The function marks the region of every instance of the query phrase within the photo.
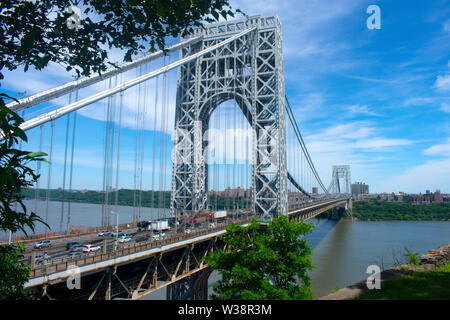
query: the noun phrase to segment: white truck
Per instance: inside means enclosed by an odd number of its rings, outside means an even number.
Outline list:
[[[214,218],[216,219],[221,218],[225,218],[227,215],[227,211],[223,210],[224,211],[215,211],[214,214]]]
[[[138,229],[142,231],[143,230],[155,230],[159,231],[168,230],[170,229],[169,222],[167,219],[165,220],[143,221],[138,224]]]
[[[162,220],[146,221],[140,224],[140,229],[149,230],[154,230],[159,231],[168,230],[170,229],[169,225],[169,221],[166,219],[167,220]]]
[[[151,222],[151,226],[152,230],[156,230],[160,231],[164,230],[168,230],[170,229],[168,220],[156,220]]]

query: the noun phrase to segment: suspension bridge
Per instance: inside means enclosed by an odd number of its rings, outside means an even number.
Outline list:
[[[111,299],[117,297],[136,300],[167,285],[167,298],[207,299],[207,279],[211,271],[201,258],[221,246],[220,237],[231,222],[247,225],[253,217],[265,224],[278,215],[287,214],[291,219],[307,220],[336,207],[350,205],[350,167],[334,165],[331,182],[326,189],[309,154],[285,91],[284,80],[281,25],[277,15],[267,15],[216,23],[200,28],[164,50],[149,54],[101,74],[79,79],[9,104],[10,108],[26,120],[20,127],[27,132],[29,143],[19,146],[25,150],[42,151],[48,154],[49,163],[37,164],[36,171],[40,176],[29,204],[57,233],[53,239],[52,258],[39,264],[35,262],[35,252],[31,250],[31,276],[26,286],[48,296],[75,299]],[[89,217],[95,226],[111,230],[118,227],[119,213],[124,202],[120,195],[125,188],[130,191],[130,219],[120,225],[130,233],[146,234],[135,225],[139,221],[165,218],[173,222],[165,237],[149,237],[141,242],[133,241],[117,245],[105,238],[94,239],[101,245],[101,250],[75,257],[62,253],[67,241],[94,242],[91,234],[73,233],[73,224],[83,224],[74,194],[87,194],[86,189],[101,189],[102,198],[96,213]],[[70,289],[66,285],[77,273],[81,278],[81,289]],[[52,211],[52,192],[58,189],[60,197],[57,212]],[[226,211],[226,216],[217,219],[211,214]]]

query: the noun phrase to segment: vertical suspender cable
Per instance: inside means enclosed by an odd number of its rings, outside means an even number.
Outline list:
[[[137,183],[138,177],[138,168],[139,146],[139,123],[140,111],[141,103],[140,105],[142,84],[139,84],[138,88],[137,101],[137,107],[135,121],[136,119],[136,135],[135,139],[136,141],[135,148],[134,179],[133,202],[133,220],[135,220],[137,215],[136,213],[136,209],[137,201],[136,196],[138,181]],[[139,75],[142,75],[142,66],[140,66],[138,71],[137,71]]]
[[[116,213],[118,212],[118,208],[119,188],[120,164],[120,155],[121,145],[122,125],[122,121],[123,101],[123,96],[124,92],[123,91],[120,93],[119,110],[119,118],[118,139],[117,153],[116,168],[116,182],[115,203],[115,209]]]
[[[163,76],[163,84],[161,100],[162,102],[161,119],[161,123],[159,132],[160,136],[160,155],[159,160],[160,158],[159,173],[159,189],[158,212],[159,216],[160,209],[163,208],[164,200],[164,193],[162,184],[163,178],[163,174],[162,170],[163,166],[163,156],[165,151],[164,140],[164,136],[163,129],[166,110],[165,100],[167,84],[167,73],[165,72]],[[164,65],[166,65],[166,57],[164,57]]]
[[[221,142],[222,141],[218,141],[221,136],[221,131],[219,130],[218,123],[218,115],[220,111],[220,108],[219,110],[215,112],[214,119],[214,128],[216,132],[214,136],[214,179],[215,201],[215,211],[217,211],[218,207],[219,185],[219,169],[218,156],[220,155],[219,150],[219,146]],[[210,110],[212,107],[213,99],[211,97],[210,102]]]
[[[153,143],[152,147],[153,151],[152,164],[151,188],[152,192],[151,193],[151,207],[153,208],[157,207],[155,205],[155,175],[156,153],[156,130],[158,114],[158,107],[157,109],[158,103],[158,81],[159,77],[156,77],[155,82],[155,91],[154,116],[154,121],[152,131],[153,129]],[[154,212],[154,210],[152,210],[152,215]]]
[[[73,171],[74,153],[75,145],[76,129],[77,111],[75,111],[74,114],[73,128],[72,137],[71,161],[70,168],[69,189],[69,197],[68,204],[67,221],[66,232],[70,231],[69,230],[71,219],[71,205],[72,185]],[[78,89],[76,92],[75,100],[78,101]]]
[[[46,206],[46,210],[45,221],[48,225],[48,221],[49,201],[50,195],[51,179],[52,169],[53,153],[54,133],[55,122],[52,119],[51,124],[51,137],[50,148],[49,157],[48,176],[47,185]],[[46,227],[45,236],[47,239],[47,231],[48,229]]]
[[[163,170],[162,177],[164,178],[163,183],[163,193],[164,199],[163,208],[165,209],[167,205],[166,206],[167,199],[166,195],[167,195],[166,177],[167,161],[167,150],[169,150],[168,146],[166,145],[168,144],[167,137],[168,125],[169,107],[170,85],[170,81],[168,72],[166,72],[167,76],[166,79],[167,83],[166,88],[166,99],[165,110],[166,108],[165,114],[163,132],[164,138],[164,142],[163,165]],[[170,64],[170,54],[168,57],[168,64]],[[166,210],[163,210],[165,217],[165,214]]]
[[[111,114],[110,116],[111,110],[110,105],[111,97],[109,97],[104,101],[105,115],[105,138],[104,145],[105,147],[104,158],[103,187],[104,197],[102,205],[102,227],[109,226],[109,219],[108,196],[109,168],[109,151],[110,145],[109,141],[110,133],[110,122]],[[109,80],[109,86],[111,89],[111,77]]]
[[[64,160],[63,174],[62,191],[61,207],[60,222],[60,232],[62,235],[63,229],[64,210],[65,196],[66,174],[67,162],[67,157],[69,141],[70,118],[70,112],[67,116],[66,133]],[[70,105],[72,99],[72,95],[70,92],[69,97],[69,103]]]
[[[146,106],[147,86],[148,82],[145,82],[141,85],[143,85],[144,95],[142,100],[143,104],[141,111],[141,126],[142,124],[141,131],[141,147],[140,154],[139,177],[139,204],[138,215],[137,219],[141,221],[142,201],[142,183],[143,179],[144,149],[144,143],[145,133],[144,126],[145,128]],[[145,67],[145,73],[147,73],[148,68],[148,64],[146,64]]]

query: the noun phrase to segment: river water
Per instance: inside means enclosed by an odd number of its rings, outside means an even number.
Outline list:
[[[313,293],[315,298],[326,295],[336,287],[342,288],[365,279],[371,274],[366,273],[367,267],[376,264],[382,269],[390,268],[397,260],[405,261],[404,252],[404,246],[414,252],[424,253],[442,244],[450,243],[450,221],[359,221],[341,220],[337,221],[313,219],[312,221],[317,227],[307,238],[313,249],[313,264],[317,267],[310,272]],[[99,226],[101,222],[102,205],[79,203],[71,203],[71,225]],[[49,201],[48,222],[53,231],[59,231],[61,212],[61,203]],[[136,208],[124,206],[113,206],[109,209],[119,213],[119,224],[131,222],[133,217],[137,212]],[[168,209],[141,208],[141,215],[143,219],[149,219],[168,214]],[[148,295],[145,299],[165,299],[165,287],[157,292]],[[44,217],[46,210],[46,201],[38,201],[37,213]],[[218,280],[218,275],[215,271],[209,278],[209,292],[212,293],[212,285]],[[35,200],[24,200],[30,211],[34,210]],[[63,222],[64,230],[67,222],[67,205],[66,203]],[[37,226],[37,233],[45,231],[42,226]],[[5,239],[6,234],[2,233],[0,237]],[[113,224],[115,220],[115,214],[112,219]]]
[[[386,269],[392,266],[397,261],[406,262],[404,246],[411,251],[422,254],[442,244],[450,243],[450,221],[357,221],[341,220],[339,221],[326,221],[321,225],[309,236],[310,242],[313,247],[313,264],[317,266],[310,274],[312,278],[312,290],[316,298],[327,294],[336,287],[342,288],[365,279],[371,274],[366,273],[368,265],[378,265],[382,269]]]
[[[67,227],[69,204],[56,201],[49,201],[47,210],[47,201],[23,200],[28,212],[33,211],[45,220],[46,214],[48,211],[47,218],[47,222],[51,228],[49,232],[59,232],[61,223],[61,213],[63,209],[62,230],[65,231]],[[133,216],[140,216],[142,220],[148,220],[160,217],[164,218],[169,215],[169,209],[150,208],[146,207],[116,206],[112,205],[107,208],[111,212],[112,210],[110,221],[112,225],[116,224],[118,217],[118,223],[122,224],[133,222]],[[102,208],[101,204],[80,203],[72,202],[70,205],[70,226],[83,226],[94,227],[101,226]],[[36,223],[34,233],[44,233],[46,228],[42,223]],[[0,239],[4,240],[6,237],[6,233],[0,233]],[[21,235],[24,233],[18,232],[17,235]],[[26,229],[28,234],[30,230]]]

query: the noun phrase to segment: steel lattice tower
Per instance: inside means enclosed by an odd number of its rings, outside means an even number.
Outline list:
[[[287,180],[286,157],[285,102],[281,28],[280,21],[276,15],[268,15],[207,25],[205,29],[197,28],[190,37],[203,36],[202,41],[181,49],[181,56],[186,57],[214,45],[247,29],[255,29],[231,42],[180,67],[178,77],[174,143],[171,211],[172,215],[189,215],[207,208],[208,181],[207,154],[208,139],[204,139],[212,112],[223,102],[234,99],[253,130],[252,145],[252,204],[254,212],[268,218],[287,213]]]
[[[332,167],[332,179],[330,185],[328,189],[329,192],[334,194],[339,193],[344,193],[350,194],[351,192],[351,177],[350,166],[348,165],[336,165]],[[342,187],[340,184],[339,179],[343,179],[344,180],[344,184]],[[345,192],[344,191],[345,188]]]

